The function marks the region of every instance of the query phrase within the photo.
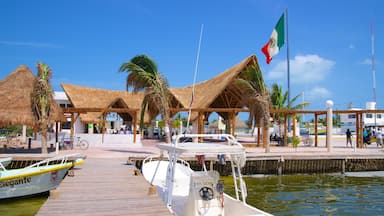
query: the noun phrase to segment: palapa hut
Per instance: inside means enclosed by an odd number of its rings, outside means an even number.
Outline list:
[[[233,128],[236,128],[236,122],[235,118],[238,112],[248,112],[249,110],[245,108],[249,106],[244,98],[246,95],[243,88],[235,81],[244,70],[249,66],[254,66],[259,67],[256,56],[252,55],[236,65],[226,70],[212,79],[204,81],[195,85],[194,99],[192,105],[192,112],[191,119],[195,121],[198,119],[198,132],[201,133],[203,128],[204,121],[206,121],[212,112],[216,112],[228,122],[227,129],[228,129],[227,133],[235,134]],[[191,100],[191,95],[193,86],[189,86],[184,88],[170,88],[171,92],[174,96],[184,108],[189,108]],[[269,107],[265,108],[269,110]]]
[[[239,112],[248,112],[249,100],[245,100],[245,91],[236,81],[240,74],[250,66],[259,67],[256,56],[252,55],[236,65],[226,70],[212,79],[196,84],[195,89],[191,120],[197,125],[198,131],[194,132],[202,133],[203,124],[212,112],[216,112],[227,121],[227,133],[235,134],[232,128],[236,128],[236,117]],[[144,93],[135,93],[120,91],[105,90],[65,84],[61,85],[73,106],[73,109],[66,109],[67,112],[80,113],[80,120],[84,123],[99,123],[101,118],[105,120],[105,114],[109,112],[118,112],[125,121],[133,121],[136,126],[139,117],[142,101],[144,97]],[[169,88],[170,93],[171,115],[172,116],[181,111],[188,111],[190,104],[193,85],[183,88]],[[156,118],[159,112],[156,107],[149,104],[148,111],[145,117],[145,122],[147,123]],[[76,121],[74,118],[72,122]]]
[[[144,95],[142,92],[135,93],[123,91],[106,90],[79,86],[67,84],[61,84],[64,91],[74,108],[66,110],[75,113],[79,113],[80,121],[87,124],[101,124],[104,128],[105,118],[107,113],[112,112],[117,112],[125,122],[132,122],[134,138],[134,143],[136,140],[136,127],[140,116],[141,105]],[[149,122],[149,118],[153,118],[150,113],[146,113],[145,118],[145,122]],[[76,122],[75,118],[72,122]]]
[[[30,70],[27,66],[19,66],[18,68],[5,78],[0,81],[0,98],[2,98],[2,103],[0,103],[0,127],[12,125],[26,125],[34,128],[37,126],[37,122],[32,111],[31,104],[31,94],[33,90],[33,84],[36,77]],[[50,123],[57,121],[64,121],[64,117],[63,113],[61,109],[52,98],[50,119]]]

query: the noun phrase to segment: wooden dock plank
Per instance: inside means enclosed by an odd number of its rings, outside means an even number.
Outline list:
[[[125,164],[125,160],[121,158],[87,158],[84,164],[75,169],[75,176],[71,177],[67,176],[57,189],[54,192],[57,198],[50,197],[41,208],[37,215],[41,216],[50,215],[111,215],[172,215],[160,198],[156,195],[148,195],[148,191],[149,185],[143,177],[134,175],[134,166]]]

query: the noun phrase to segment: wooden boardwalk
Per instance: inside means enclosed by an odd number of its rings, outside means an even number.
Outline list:
[[[51,195],[40,209],[37,215],[41,216],[64,215],[90,215],[94,216],[101,215],[105,216],[110,215],[142,215],[151,216],[172,215],[162,201],[157,195],[148,195],[148,191],[149,185],[146,181],[143,176],[134,176],[134,165],[126,165],[126,158],[87,158],[84,163],[75,169],[75,176],[71,177],[67,176],[57,189],[53,191]]]

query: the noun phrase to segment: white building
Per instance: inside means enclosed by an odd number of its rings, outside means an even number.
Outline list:
[[[72,105],[68,99],[65,93],[66,92],[61,92],[55,91],[54,94],[54,99],[58,105],[62,108],[68,108],[72,107]],[[66,116],[67,122],[63,122],[60,126],[63,132],[65,132],[69,134],[71,126],[71,118],[70,116]]]
[[[58,105],[62,108],[67,108],[72,107],[72,105],[68,99],[65,93],[66,92],[56,91],[54,93],[54,99]]]
[[[365,113],[362,115],[363,127],[370,126],[384,127],[384,113]],[[349,130],[356,133],[356,114],[352,113],[348,113],[350,114],[340,114],[341,132],[341,133],[345,133],[347,129],[351,129]],[[367,102],[366,105],[366,110],[375,110],[375,102]],[[363,109],[357,108],[352,108],[348,110],[361,110]]]

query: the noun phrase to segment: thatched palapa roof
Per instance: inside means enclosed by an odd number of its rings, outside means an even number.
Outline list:
[[[259,67],[256,56],[252,55],[242,61],[238,64],[226,70],[210,80],[204,81],[195,85],[195,94],[192,109],[221,108],[242,108],[247,106],[244,101],[244,95],[246,95],[240,86],[234,80],[250,65]],[[112,107],[118,108],[141,109],[141,104],[144,97],[144,92],[132,93],[133,92],[106,90],[65,84],[61,85],[72,104],[74,108],[102,108],[106,109]],[[189,108],[193,86],[189,86],[182,88],[169,88],[171,108],[175,110],[171,115],[175,114],[178,109],[184,109]],[[89,112],[86,114],[80,114],[81,121],[87,123],[94,123],[98,122],[102,114],[101,112]],[[149,104],[145,118],[145,122],[148,123],[150,119],[154,119],[159,114],[159,110],[153,104]],[[121,113],[120,116],[127,120],[131,119],[128,113]],[[218,112],[221,117],[228,119],[228,112]],[[198,113],[194,112],[192,115],[192,121],[196,118]]]
[[[27,66],[19,66],[18,68],[5,78],[0,81],[0,98],[2,99],[2,103],[0,103],[0,126],[19,125],[27,125],[35,128],[37,122],[36,122],[31,106],[31,94],[33,90],[33,84],[36,77],[30,70]],[[50,122],[53,123],[53,121],[60,121],[64,120],[64,116],[61,109],[52,98],[51,109],[51,117]]]
[[[243,60],[243,61],[238,64],[226,70],[212,79],[204,81],[195,85],[195,89],[194,100],[192,105],[192,109],[217,108],[241,108],[245,106],[242,102],[242,96],[244,95],[241,90],[234,81],[245,68],[249,65],[253,64],[258,66],[257,57],[253,55]],[[189,108],[191,99],[192,90],[193,86],[189,86],[184,88],[170,88],[170,91],[173,95],[185,108]],[[218,113],[224,117],[228,114],[224,113]],[[196,113],[192,117],[192,119],[196,118]]]
[[[140,114],[141,105],[144,95],[142,92],[132,93],[133,92],[120,91],[106,90],[73,85],[67,84],[61,84],[61,85],[70,101],[75,108],[99,108],[103,109],[112,108],[122,108],[135,109],[140,111],[136,115]],[[82,122],[89,123],[97,123],[99,120],[102,114],[101,112],[88,112],[79,115]],[[118,113],[124,120],[131,120],[134,114],[126,113]],[[144,118],[147,120],[149,119],[148,115]]]

